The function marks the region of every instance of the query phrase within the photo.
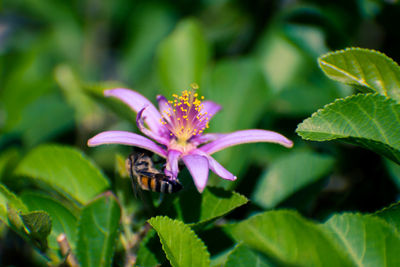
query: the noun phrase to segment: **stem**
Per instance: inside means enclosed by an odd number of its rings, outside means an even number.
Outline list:
[[[74,254],[72,253],[71,248],[65,234],[63,233],[57,237],[57,241],[59,245],[61,253],[65,258],[65,262],[71,267],[79,267],[79,264]]]

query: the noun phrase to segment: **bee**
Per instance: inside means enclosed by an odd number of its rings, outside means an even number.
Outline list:
[[[143,190],[146,190],[154,192],[167,193],[174,193],[179,191],[183,188],[179,181],[171,178],[160,171],[154,167],[154,163],[152,160],[152,152],[142,149],[137,149],[130,155],[126,161],[126,167],[131,177],[133,185],[135,191],[137,191],[137,187],[139,187]]]

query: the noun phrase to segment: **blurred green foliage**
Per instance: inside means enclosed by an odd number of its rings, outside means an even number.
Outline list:
[[[256,261],[262,266],[293,264],[321,266],[320,259],[332,258],[345,265],[381,264],[372,255],[386,259],[367,244],[378,240],[377,246],[390,246],[387,266],[397,266],[389,257],[396,254],[400,238],[392,226],[398,223],[398,209],[396,205],[372,215],[350,213],[331,215],[342,211],[375,212],[399,200],[399,166],[366,149],[337,142],[316,143],[300,139],[295,132],[297,125],[314,112],[337,99],[366,89],[364,84],[352,87],[327,79],[318,65],[317,58],[328,51],[353,46],[377,49],[400,63],[400,34],[396,27],[400,10],[398,1],[363,0],[351,1],[298,1],[276,0],[271,1],[207,0],[186,1],[72,0],[3,0],[0,8],[0,220],[14,230],[0,230],[0,266],[39,266],[60,264],[64,259],[56,239],[59,233],[66,233],[73,251],[86,266],[122,266],[137,255],[137,262],[144,266],[159,264],[180,266],[180,261],[171,260],[175,252],[183,254],[182,263],[191,258],[168,243],[174,237],[175,231],[162,229],[162,220],[183,230],[180,242],[186,241],[207,250],[196,258],[203,264],[217,266],[246,266],[245,263]],[[190,176],[184,170],[180,178],[187,189],[179,196],[151,196],[158,212],[172,218],[158,217],[150,222],[158,232],[148,231],[142,202],[133,196],[129,179],[115,169],[130,152],[130,148],[119,146],[88,148],[86,142],[93,135],[104,130],[125,130],[137,132],[134,113],[121,103],[103,97],[102,90],[117,87],[133,88],[153,101],[158,93],[168,97],[185,89],[195,81],[205,98],[219,103],[224,109],[210,122],[210,132],[227,132],[251,128],[269,129],[283,134],[296,142],[293,151],[270,144],[252,144],[228,149],[215,155],[216,159],[239,178],[234,183],[211,176],[208,184],[222,188],[209,187],[202,196],[194,192]],[[93,254],[87,255],[81,253],[94,245],[97,237],[105,247],[95,247]],[[369,249],[365,259],[360,259],[358,252],[365,246]],[[363,238],[362,226],[377,234]],[[356,230],[343,237],[346,227]],[[330,77],[338,75],[320,66]],[[261,236],[264,240],[251,239],[252,235]],[[98,196],[110,189],[118,198],[108,193]],[[281,208],[294,209],[298,211],[272,210]],[[134,240],[142,241],[143,245],[138,248]],[[327,63],[338,63],[324,57]],[[379,236],[391,236],[385,241]],[[294,254],[300,247],[302,254]],[[39,254],[34,246],[42,248]],[[254,201],[246,205],[247,198]],[[348,249],[357,253],[349,255]]]

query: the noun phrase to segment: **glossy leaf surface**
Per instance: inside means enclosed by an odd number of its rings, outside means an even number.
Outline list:
[[[172,266],[176,267],[191,266],[208,267],[210,264],[210,256],[204,244],[190,228],[190,227],[182,223],[181,221],[173,220],[167,217],[152,217],[149,221],[152,227],[156,230],[162,244],[165,253]]]
[[[108,188],[108,181],[100,171],[79,151],[75,149],[67,147],[55,145],[42,145],[31,151],[22,161],[17,168],[16,173],[37,179],[44,182],[52,187],[56,190],[73,198],[82,203],[86,203],[94,197]]]

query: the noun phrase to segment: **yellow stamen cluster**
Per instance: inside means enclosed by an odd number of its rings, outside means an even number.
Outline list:
[[[209,127],[208,123],[209,117],[208,113],[202,111],[204,106],[198,98],[198,93],[194,92],[198,87],[196,84],[192,85],[192,90],[187,90],[183,91],[181,96],[173,94],[173,99],[164,104],[169,107],[163,111],[162,118],[160,122],[168,128],[171,132],[171,136],[175,136],[177,138],[177,142],[184,143],[193,136],[203,133],[204,129]],[[200,98],[204,100],[204,97]]]

